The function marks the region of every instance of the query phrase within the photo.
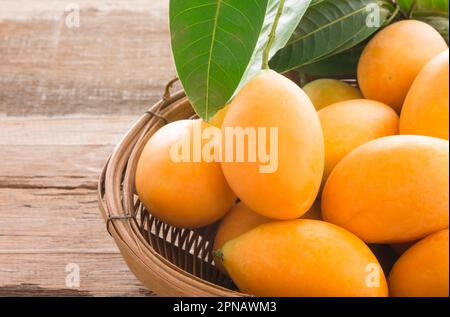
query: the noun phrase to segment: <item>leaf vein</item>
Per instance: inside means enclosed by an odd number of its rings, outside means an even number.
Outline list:
[[[325,29],[330,27],[335,24],[339,23],[346,19],[355,15],[365,10],[365,6],[356,11],[353,11],[348,14],[337,19],[316,29],[312,32],[308,33],[303,36],[300,36],[290,41],[287,45],[288,46],[292,45],[307,38],[312,36],[317,33]]]
[[[224,4],[230,8],[231,8],[240,14],[240,15],[244,17],[248,23],[249,28],[250,28],[253,33],[257,33],[254,28],[253,25],[247,16],[241,11],[237,8],[230,4],[226,2],[223,2]]]
[[[206,119],[208,119],[209,101],[210,103],[209,97],[210,81],[210,77],[212,61],[212,57],[214,49],[214,45],[216,38],[218,22],[219,15],[222,7],[223,1],[224,0],[218,0],[217,5],[215,16],[215,18],[212,37],[209,54],[207,70],[207,74],[205,102],[205,115]]]
[[[173,24],[173,23],[177,18],[186,13],[197,9],[210,6],[214,6],[216,4],[212,3],[205,3],[207,4],[203,4],[196,6],[187,8],[176,14],[171,20],[172,21],[171,24]]]

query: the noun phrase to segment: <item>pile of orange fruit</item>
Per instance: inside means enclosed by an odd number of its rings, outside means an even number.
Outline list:
[[[214,246],[216,266],[231,277],[241,292],[259,296],[449,296],[449,54],[447,44],[438,32],[426,24],[415,20],[406,20],[388,26],[371,39],[363,51],[358,67],[358,88],[334,79],[319,79],[302,88],[285,77],[272,71],[263,71],[247,83],[230,103],[209,122],[194,120],[183,120],[168,124],[153,135],[143,150],[136,170],[136,190],[140,199],[152,214],[171,225],[184,228],[196,228],[220,222]],[[202,130],[215,126],[220,127],[222,134],[228,128],[278,128],[277,169],[271,173],[261,173],[259,157],[257,161],[213,161],[175,162],[171,156],[174,144],[185,141],[193,149],[194,131],[199,123]],[[389,245],[399,253],[392,270],[384,271],[372,249],[374,245]]]

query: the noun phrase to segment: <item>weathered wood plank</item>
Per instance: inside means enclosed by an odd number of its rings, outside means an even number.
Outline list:
[[[95,189],[100,171],[106,160],[113,150],[113,146],[105,146],[99,145],[83,146],[77,145],[73,146],[37,145],[20,146],[12,145],[8,146],[0,145],[0,188],[31,188],[29,189],[50,188],[71,189],[82,188]]]
[[[44,189],[22,188],[0,188],[0,208],[1,212],[0,223],[0,252],[21,252],[25,250],[32,250],[44,253],[50,252],[69,253],[77,252],[84,253],[106,252],[117,253],[117,249],[113,241],[107,232],[105,224],[98,210],[95,190],[82,188],[72,189],[56,189],[52,188]]]
[[[0,253],[0,296],[19,296],[28,295],[51,296],[149,296],[153,295],[141,285],[127,268],[120,254],[97,254],[75,253],[71,254],[61,253],[52,254],[32,253]],[[66,284],[66,278],[69,273],[74,272],[68,264],[78,264],[80,287],[72,287]]]
[[[56,145],[60,146],[91,145],[104,145],[115,146],[131,126],[138,116],[106,116],[102,117],[94,116],[74,116],[72,117],[53,117],[49,118],[43,117],[7,117],[0,120],[0,145],[8,145],[47,146]]]
[[[50,0],[29,1],[23,0],[0,0],[0,296],[16,295],[63,296],[145,296],[150,295],[131,274],[105,229],[105,225],[98,212],[95,192],[98,175],[102,166],[114,147],[138,116],[160,98],[165,83],[175,76],[170,50],[167,18],[168,0],[80,0],[73,2]],[[65,283],[67,263],[77,263],[81,270],[81,286],[77,289],[69,289]],[[69,13],[66,6],[73,3],[80,6],[80,27],[71,28],[65,23]]]
[[[63,119],[43,119],[29,118],[19,120],[13,119],[1,120],[0,124],[6,132],[0,136],[0,143],[37,144],[35,145],[0,145],[0,208],[2,217],[0,217],[0,250],[12,250],[31,249],[50,250],[54,249],[63,250],[117,250],[106,232],[104,224],[98,212],[96,192],[98,178],[102,167],[113,149],[113,145],[66,145],[73,143],[115,143],[124,134],[130,124],[128,119],[118,120],[114,118],[95,118]],[[101,133],[109,128],[111,128],[111,133]],[[62,145],[45,145],[45,143],[58,143]],[[68,124],[72,131],[64,131]],[[17,130],[27,132],[21,134]],[[98,138],[90,137],[97,134]]]
[[[0,118],[0,204],[0,295],[14,295],[105,296],[136,296],[149,295],[129,271],[112,239],[107,233],[104,222],[98,211],[96,192],[97,180],[102,166],[116,144],[134,121],[135,117],[89,117],[67,118]],[[64,287],[65,265],[72,262],[79,263],[81,270],[81,288],[74,290]]]
[[[44,0],[36,1],[3,0],[0,4],[0,114],[12,115],[85,113],[90,114],[139,114],[160,98],[165,84],[175,76],[170,50],[167,15],[168,0],[127,0],[104,0],[90,1],[84,0],[72,2]],[[66,10],[67,5],[73,3],[80,6],[80,27],[71,27],[66,22],[69,15],[75,11]]]

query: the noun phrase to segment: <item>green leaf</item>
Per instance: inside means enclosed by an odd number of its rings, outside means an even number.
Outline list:
[[[378,22],[380,26],[378,27],[363,27],[353,38],[346,42],[336,50],[333,54],[337,54],[345,51],[356,46],[364,41],[376,33],[384,25],[388,18],[391,13],[387,8],[380,7],[379,16],[378,15],[379,20]]]
[[[283,8],[283,12],[278,25],[274,41],[270,53],[270,58],[274,56],[277,52],[285,46],[300,22],[312,0],[286,0]],[[241,87],[250,79],[261,70],[263,52],[266,46],[267,42],[277,10],[279,0],[269,0],[266,16],[251,63],[243,77],[239,87]]]
[[[198,115],[207,120],[228,103],[238,89],[242,86],[261,69],[263,52],[267,44],[268,39],[278,8],[279,0],[183,0],[170,0],[170,25],[173,53],[178,74],[186,93]],[[270,57],[285,45],[298,25],[311,0],[285,0],[283,11],[270,52]]]
[[[169,13],[172,50],[178,75],[186,93],[199,116],[207,120],[216,112],[226,104],[238,86],[252,58],[265,18],[268,0],[171,0]]]
[[[340,53],[302,67],[298,71],[302,73],[319,77],[335,77],[355,74],[360,56],[363,50],[364,45],[359,45],[348,50]]]
[[[449,43],[449,0],[396,0],[404,14],[408,15],[412,18],[425,22],[432,26],[443,36],[445,40]]]
[[[380,23],[376,27],[367,23],[370,13],[373,13],[369,10],[379,3],[375,0],[315,0],[311,4],[297,29],[285,48],[278,52],[271,62],[271,67],[275,70],[282,72],[295,69],[312,63],[346,50],[354,46],[363,41],[379,29],[387,15],[387,11],[380,6]]]
[[[428,16],[434,16],[449,17],[449,0],[396,0],[401,9],[405,14],[411,14],[411,17]]]

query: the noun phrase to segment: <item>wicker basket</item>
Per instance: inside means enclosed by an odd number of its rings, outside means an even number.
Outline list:
[[[193,118],[195,114],[184,93],[179,92],[170,97],[169,91],[173,81],[167,86],[164,98],[148,110],[134,125],[117,146],[103,169],[99,182],[98,193],[100,210],[106,222],[107,230],[114,239],[130,269],[147,288],[161,296],[246,296],[237,291],[232,281],[214,267],[212,250],[217,224],[194,230],[176,228],[164,223],[152,216],[151,212],[144,207],[136,195],[134,184],[137,162],[143,148],[150,137],[159,129],[167,123],[182,119]]]

